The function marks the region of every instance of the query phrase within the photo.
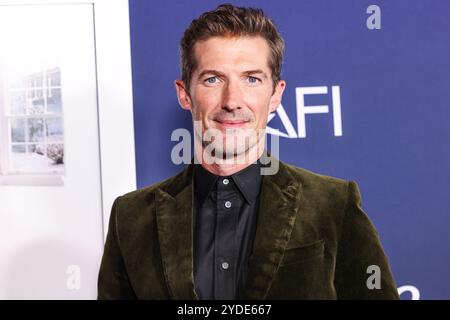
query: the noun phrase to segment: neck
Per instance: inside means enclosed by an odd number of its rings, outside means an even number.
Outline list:
[[[197,144],[196,142],[195,154],[197,159],[201,159],[200,163],[203,168],[208,171],[216,175],[221,176],[229,176],[246,168],[257,161],[260,158],[264,151],[264,139],[260,139],[262,140],[250,148],[244,153],[231,158],[225,160],[205,155],[203,147],[201,143]]]

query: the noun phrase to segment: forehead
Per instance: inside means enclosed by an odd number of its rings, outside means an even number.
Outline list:
[[[195,71],[199,72],[203,69],[210,69],[221,70],[229,68],[236,69],[266,69],[269,73],[269,63],[270,49],[265,39],[259,36],[246,36],[244,37],[213,37],[197,42],[194,47],[194,51],[197,67]]]

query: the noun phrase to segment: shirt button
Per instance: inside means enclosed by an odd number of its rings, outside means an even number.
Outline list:
[[[223,262],[221,265],[222,269],[227,270],[229,267],[229,263],[227,262]]]
[[[224,205],[225,205],[226,208],[230,208],[232,204],[231,203],[230,201],[226,201]]]
[[[224,185],[228,185],[229,183],[229,179],[226,178],[222,180],[222,181]]]

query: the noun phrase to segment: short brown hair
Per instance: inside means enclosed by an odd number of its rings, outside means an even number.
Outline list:
[[[189,91],[191,75],[197,66],[194,54],[194,46],[197,41],[204,40],[216,36],[262,36],[267,42],[271,52],[269,59],[269,66],[271,70],[274,90],[281,77],[281,68],[283,59],[284,41],[272,20],[267,17],[261,9],[242,7],[237,7],[230,4],[223,4],[218,6],[215,10],[203,13],[196,19],[191,22],[190,26],[186,29],[180,42],[180,63],[182,75],[182,79]]]

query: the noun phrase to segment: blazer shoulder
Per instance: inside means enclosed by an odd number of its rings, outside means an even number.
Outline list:
[[[151,206],[154,202],[156,190],[160,189],[172,195],[176,194],[177,190],[176,189],[190,181],[185,181],[188,169],[184,169],[175,175],[153,184],[124,194],[116,198],[115,203],[117,212],[121,215],[135,213],[140,211],[144,208]]]
[[[301,186],[302,198],[304,202],[313,207],[323,209],[319,211],[327,215],[331,214],[340,220],[339,217],[342,218],[345,213],[345,209],[351,197],[354,185],[357,188],[356,182],[332,176],[321,174],[299,167],[289,164],[285,164],[287,170]]]
[[[320,187],[326,189],[338,189],[346,193],[348,188],[349,181],[342,178],[326,175],[311,171],[291,164],[283,163],[286,167],[289,172],[305,187],[315,186]]]

